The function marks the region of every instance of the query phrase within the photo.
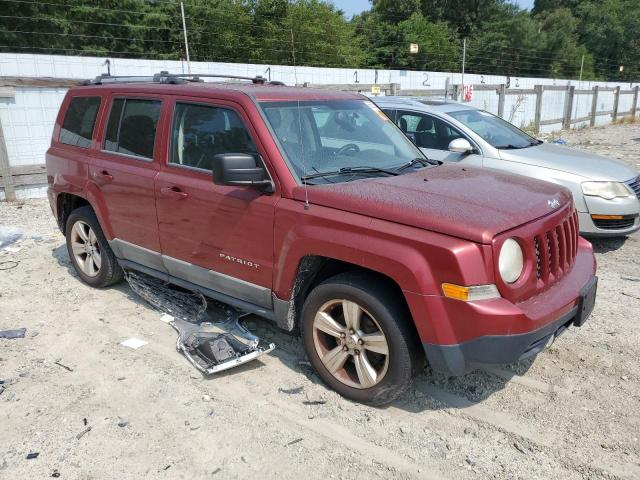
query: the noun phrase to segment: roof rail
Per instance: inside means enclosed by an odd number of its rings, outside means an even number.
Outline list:
[[[261,76],[252,77],[244,76],[209,74],[172,74],[166,71],[162,71],[152,76],[113,76],[106,74],[102,74],[96,77],[92,80],[87,80],[84,85],[97,85],[117,83],[132,83],[139,82],[150,83],[148,82],[158,83],[177,84],[189,82],[203,82],[202,78],[220,78],[238,80],[248,80],[255,84],[270,84],[277,85],[283,83],[274,81],[272,82]]]
[[[98,85],[114,83],[122,83],[145,82],[154,82],[154,76],[113,76],[106,74],[101,74],[93,79],[85,81],[85,85]]]
[[[221,78],[239,80],[248,80],[255,84],[262,84],[267,83],[267,79],[261,76],[252,77],[244,76],[225,75],[213,74],[171,74],[167,72],[161,72],[158,74],[154,75],[154,81],[158,81],[161,83],[174,83],[174,81],[194,81],[198,82],[202,81],[201,78]]]

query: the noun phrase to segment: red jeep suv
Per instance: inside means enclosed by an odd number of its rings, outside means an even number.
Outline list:
[[[300,329],[308,359],[325,382],[345,397],[373,404],[388,403],[406,389],[426,360],[434,370],[457,376],[481,365],[514,362],[537,354],[568,327],[582,325],[593,308],[597,282],[592,246],[580,236],[571,194],[564,187],[519,176],[431,161],[366,97],[352,93],[275,85],[265,80],[212,82],[164,73],[148,78],[99,77],[87,85],[70,89],[61,107],[46,158],[51,208],[66,239],[70,258],[82,281],[101,288],[122,280],[124,270],[136,270],[266,318],[286,330]]]

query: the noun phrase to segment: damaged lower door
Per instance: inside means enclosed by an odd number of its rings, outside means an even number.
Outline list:
[[[248,313],[240,311],[233,307],[214,300],[207,301],[201,293],[180,289],[155,278],[138,272],[126,271],[125,276],[132,290],[157,309],[166,314],[164,318],[178,333],[176,348],[182,353],[196,369],[207,375],[214,374],[235,367],[253,360],[264,354],[272,351],[276,346],[272,343],[268,343],[252,334],[240,322]]]

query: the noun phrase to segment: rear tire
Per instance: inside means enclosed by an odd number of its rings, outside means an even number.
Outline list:
[[[379,279],[362,272],[349,272],[334,276],[315,287],[305,300],[301,313],[301,330],[305,349],[312,365],[326,384],[341,395],[352,400],[373,405],[383,405],[391,402],[401,395],[411,384],[415,373],[422,362],[418,340],[407,308],[395,292]]]
[[[86,206],[73,210],[67,220],[65,231],[67,249],[72,263],[81,280],[92,287],[101,288],[115,284],[123,280],[124,274],[102,231],[96,216],[91,207]]]

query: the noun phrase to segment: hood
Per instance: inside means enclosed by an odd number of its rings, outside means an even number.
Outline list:
[[[437,167],[423,169],[410,173],[393,177],[383,177],[325,185],[308,186],[308,198],[310,203],[437,232],[481,243],[490,243],[495,235],[548,214],[572,201],[571,193],[562,186],[525,177],[484,169],[445,164]],[[304,201],[304,187],[295,187],[294,198]],[[554,199],[559,201],[559,207],[553,210],[548,203]]]
[[[598,180],[624,182],[636,177],[638,173],[624,162],[587,152],[563,146],[546,143],[522,149],[500,150],[500,157],[504,160],[522,163],[557,170],[582,176],[591,180]]]

